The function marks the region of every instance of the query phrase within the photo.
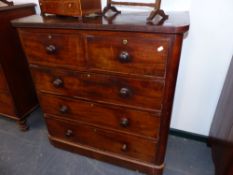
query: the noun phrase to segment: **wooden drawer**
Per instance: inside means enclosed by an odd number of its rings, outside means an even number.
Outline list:
[[[154,80],[125,78],[121,77],[98,74],[90,73],[85,73],[69,71],[62,70],[56,69],[52,70],[50,69],[42,68],[31,66],[32,72],[37,89],[37,90],[44,91],[51,93],[55,93],[59,95],[64,95],[72,97],[82,98],[115,104],[120,105],[129,106],[134,108],[136,107],[146,109],[154,110],[156,109],[160,111],[163,97],[164,82],[161,80]]]
[[[12,116],[15,116],[15,110],[11,95],[7,92],[0,92],[0,114]]]
[[[4,90],[2,91],[4,91],[8,89],[7,86],[7,84],[4,73],[0,64],[0,91]]]
[[[120,73],[151,76],[164,76],[165,74],[166,61],[168,56],[168,51],[169,39],[164,37],[159,37],[155,35],[135,33],[134,34],[130,33],[106,33],[107,34],[99,35],[92,35],[90,34],[86,36],[87,57],[88,61],[89,68],[93,70],[114,72],[116,73]]]
[[[137,137],[110,131],[108,130],[100,129],[86,125],[77,123],[71,123],[67,122],[46,117],[46,121],[50,135],[56,138],[58,138],[72,143],[79,144],[98,149],[115,154],[116,154],[147,162],[155,162],[156,148],[157,150],[156,143],[146,139],[142,139]]]
[[[39,0],[42,13],[48,13],[61,15],[68,16],[72,16],[76,17],[85,15],[90,13],[94,13],[96,12],[101,13],[101,1],[99,0]]]
[[[144,137],[149,137],[152,139],[157,139],[159,134],[160,118],[158,114],[151,112],[144,112],[136,110],[133,110],[117,107],[110,105],[106,105],[90,102],[79,100],[73,100],[68,98],[45,94],[40,93],[39,98],[40,98],[40,102],[43,112],[59,116],[64,119],[69,119],[86,122],[96,126],[119,130],[129,132],[132,134],[140,135]]]
[[[81,16],[81,11],[80,4],[79,0],[39,0],[40,2],[41,11],[44,13],[56,14],[68,16]]]
[[[29,63],[41,65],[68,68],[75,69],[85,67],[85,61],[83,53],[83,45],[81,40],[81,36],[77,34],[64,33],[54,30],[45,30],[41,29],[39,30],[24,30],[19,32],[24,49],[28,59]]]

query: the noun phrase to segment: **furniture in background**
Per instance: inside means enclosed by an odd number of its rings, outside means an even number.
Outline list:
[[[105,17],[83,18],[81,22],[74,18],[61,18],[53,16],[42,17],[36,15],[16,20],[12,22],[18,30],[23,48],[26,53],[48,129],[50,142],[58,147],[126,167],[150,174],[157,175],[162,174],[170,121],[173,100],[183,38],[184,34],[189,28],[188,13],[176,12],[168,15],[172,16],[162,25],[150,25],[146,23],[147,13],[120,14],[109,22]]]
[[[39,0],[39,4],[41,9],[41,12],[43,15],[48,14],[54,14],[68,16],[79,17],[95,13],[100,14],[101,12],[101,0],[72,0],[68,1],[62,0]]]
[[[28,115],[38,104],[34,87],[26,59],[20,44],[16,29],[11,26],[10,20],[14,19],[35,14],[35,9],[34,11],[35,4],[25,4],[23,5],[13,5],[5,7],[0,7],[0,19],[1,23],[0,30],[0,115],[11,118],[15,120],[19,123],[21,130],[26,130],[29,128],[26,124],[26,118]]]
[[[13,6],[15,4],[11,1],[4,0],[0,0],[0,3],[1,1],[4,5],[5,4],[9,6]],[[1,7],[1,6],[0,5],[0,7]]]
[[[233,92],[233,61],[232,59],[225,81],[216,110],[210,132],[210,138],[209,142],[212,148],[212,154],[215,166],[216,174],[217,175],[232,175],[233,173]]]
[[[107,6],[104,8],[103,13],[104,14],[105,14],[110,10],[118,14],[122,12],[118,10],[117,9],[114,5],[118,5],[135,6],[141,6],[152,7],[153,9],[149,16],[147,17],[147,21],[152,22],[153,19],[158,15],[159,15],[164,19],[168,19],[168,15],[166,15],[164,11],[161,8],[161,0],[155,0],[155,2],[153,3],[131,2],[122,2],[111,0],[107,0]]]

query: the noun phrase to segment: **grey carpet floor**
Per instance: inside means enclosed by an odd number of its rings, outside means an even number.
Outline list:
[[[30,130],[27,132],[20,132],[14,121],[0,117],[0,175],[141,175],[140,173],[89,158],[53,147],[49,142],[47,138],[47,130],[40,109],[38,109],[30,115],[28,122],[30,126]],[[166,167],[163,175],[214,175],[214,168],[211,156],[210,148],[207,147],[205,143],[200,142],[173,136],[169,136],[166,158]]]

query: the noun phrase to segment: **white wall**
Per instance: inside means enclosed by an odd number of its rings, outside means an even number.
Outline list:
[[[173,110],[173,113],[171,127],[174,128],[199,134],[208,135],[209,130],[216,106],[231,58],[233,54],[233,12],[232,10],[233,4],[232,0],[182,0],[162,0],[162,6],[166,11],[170,11],[174,10],[178,11],[183,10],[190,11],[190,16],[191,26],[188,36],[184,41],[176,92]],[[27,2],[37,2],[37,0],[15,0],[16,3]],[[130,10],[133,8],[128,8],[124,7],[125,10]],[[136,0],[139,2],[145,2],[145,0]],[[153,0],[147,0],[147,2],[153,2]],[[104,5],[107,0],[103,0]],[[135,10],[142,10],[139,8]]]
[[[175,99],[172,122],[171,127],[193,132],[199,134],[208,135],[209,130],[211,123],[226,74],[230,60],[233,54],[233,13],[232,9],[233,5],[233,0],[225,0],[221,1],[215,0],[192,0],[190,8],[191,26],[188,37],[185,41],[182,54]]]

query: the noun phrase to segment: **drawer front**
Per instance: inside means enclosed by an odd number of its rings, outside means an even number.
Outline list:
[[[61,15],[68,16],[81,16],[80,1],[78,0],[40,0],[40,4],[41,10],[43,13],[48,13]]]
[[[161,108],[163,93],[164,86],[164,82],[160,81],[140,79],[123,78],[112,76],[98,74],[88,73],[83,73],[67,71],[55,69],[54,70],[42,68],[33,68],[32,66],[32,71],[35,82],[37,89],[42,91],[46,91],[50,93],[55,93],[59,95],[67,95],[65,96],[84,98],[98,101],[103,102],[112,103],[120,105],[135,107],[148,109],[155,110],[155,109],[160,110]]]
[[[139,33],[131,34],[105,33],[109,35],[87,35],[86,38],[87,55],[89,68],[94,70],[114,72],[121,73],[136,75],[157,76],[164,76],[165,72],[166,62],[168,54],[168,46],[169,42],[168,38],[158,37],[154,35],[138,34]]]
[[[126,135],[128,134],[121,134],[116,132],[112,132],[107,130],[100,129],[86,125],[81,124],[77,123],[70,123],[46,117],[46,121],[50,135],[57,138],[73,143],[95,148],[100,150],[116,154],[147,162],[155,162],[156,147],[156,143],[146,139],[141,139],[137,137]]]
[[[3,90],[4,91],[8,89],[7,86],[7,84],[4,73],[0,64],[0,90]]]
[[[0,113],[3,114],[11,116],[15,116],[14,105],[12,99],[12,98],[8,92],[0,92]]]
[[[73,100],[68,98],[45,94],[40,93],[40,97],[39,97],[42,108],[44,113],[56,115],[64,119],[69,119],[86,122],[92,124],[97,125],[101,127],[106,127],[111,129],[115,129],[128,132],[132,134],[138,134],[144,137],[149,137],[153,139],[157,139],[159,132],[160,118],[158,114],[148,112],[144,112],[136,110],[133,110],[117,107],[110,105],[106,105],[95,103],[78,100]]]
[[[47,65],[57,67],[71,68],[76,69],[85,67],[85,62],[82,45],[81,36],[77,34],[72,34],[62,33],[55,30],[45,30],[41,29],[42,30],[22,30],[18,33],[20,33],[21,40],[29,62],[30,64]]]

